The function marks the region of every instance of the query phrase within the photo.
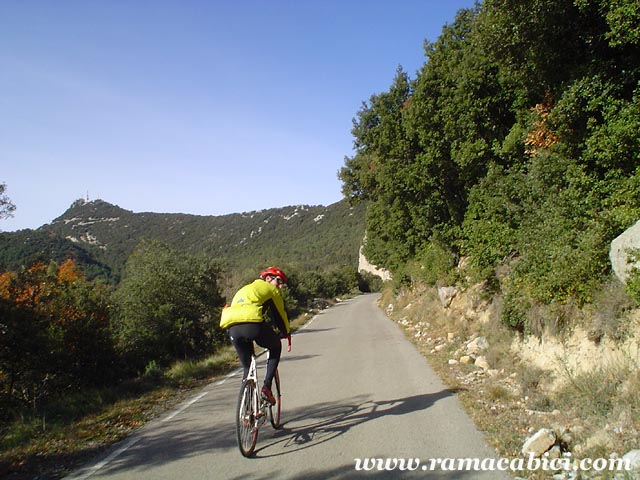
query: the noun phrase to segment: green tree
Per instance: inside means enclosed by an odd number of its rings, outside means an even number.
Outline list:
[[[163,363],[180,358],[191,358],[210,353],[221,340],[222,334],[218,326],[220,309],[224,303],[218,284],[218,267],[210,260],[204,257],[181,253],[158,241],[142,241],[131,255],[126,264],[123,278],[115,294],[117,313],[114,328],[117,344],[132,366],[141,369],[152,361]]]
[[[599,39],[593,30],[598,26],[593,24],[592,19],[581,14],[572,0],[486,0],[483,6],[483,10],[478,26],[486,47],[499,64],[505,77],[513,85],[519,84],[525,87],[526,95],[522,100],[521,107],[525,108],[542,100],[547,93],[555,95],[560,87],[573,79],[588,62],[594,48]]]
[[[411,98],[412,88],[407,74],[399,67],[389,92],[372,96],[368,104],[363,104],[352,130],[356,152],[352,158],[348,158],[339,174],[343,182],[343,194],[353,200],[370,200],[367,212],[367,241],[364,252],[375,265],[388,266],[396,264],[409,256],[415,243],[421,242],[419,236],[413,235],[411,212],[407,208],[407,197],[415,192],[414,183],[416,172],[412,172],[412,166],[416,151],[414,139],[408,136],[402,121],[403,112]]]
[[[428,58],[415,81],[415,90],[405,116],[407,129],[419,141],[415,168],[419,182],[415,185],[420,194],[413,197],[419,208],[412,207],[419,229],[431,240],[443,242],[451,249],[457,249],[461,224],[467,207],[469,191],[484,177],[491,163],[500,162],[493,150],[495,144],[501,143],[508,134],[515,117],[512,107],[515,95],[504,88],[499,73],[499,66],[490,56],[476,28],[479,11],[478,7],[459,11],[453,24],[444,27],[441,35],[435,43],[425,43],[425,51]]]
[[[12,410],[24,404],[33,409],[37,408],[39,400],[51,394],[51,382],[53,375],[51,368],[51,342],[47,332],[48,322],[46,318],[2,296],[0,300],[0,370],[0,401],[1,409],[0,419],[5,420]]]
[[[459,12],[453,25],[445,27],[437,42],[424,45],[428,60],[413,83],[399,68],[389,92],[373,96],[358,113],[352,132],[355,139],[356,155],[348,159],[340,173],[344,194],[353,199],[367,199],[369,203],[366,220],[367,236],[364,253],[376,265],[396,269],[435,241],[455,252],[459,239],[469,190],[482,178],[494,157],[492,146],[507,136],[515,114],[509,109],[514,100],[501,86],[496,63],[488,60],[481,41],[473,37],[478,8]]]
[[[640,45],[640,3],[633,0],[576,0],[576,5],[582,10],[595,7],[604,16],[608,29],[605,36],[609,43],[613,47],[620,47],[627,48]]]

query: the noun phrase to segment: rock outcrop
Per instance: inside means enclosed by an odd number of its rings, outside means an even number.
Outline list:
[[[629,252],[635,249],[640,249],[640,220],[638,222],[618,236],[611,242],[609,255],[613,271],[622,282],[626,283],[630,270],[639,265],[629,262]]]

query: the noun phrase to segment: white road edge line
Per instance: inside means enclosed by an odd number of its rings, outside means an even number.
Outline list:
[[[209,393],[209,391],[205,391],[190,400],[181,407],[168,415],[159,421],[164,423],[172,419],[181,413],[193,404]]]
[[[314,322],[318,316],[319,315],[315,315],[313,318],[306,323],[298,330],[304,330]]]
[[[138,437],[130,438],[126,443],[116,450],[103,460],[99,462],[92,467],[85,473],[81,472],[78,476],[73,476],[73,475],[65,477],[65,480],[84,480],[88,478],[131,447],[139,441],[143,437]]]
[[[142,439],[142,435],[131,438],[119,448],[104,459],[91,467],[87,471],[76,476],[72,475],[65,477],[65,480],[85,480],[91,476],[130,448]],[[205,391],[191,399],[176,410],[170,413],[159,421],[162,423],[169,421],[184,411],[189,407],[209,393],[209,391]]]

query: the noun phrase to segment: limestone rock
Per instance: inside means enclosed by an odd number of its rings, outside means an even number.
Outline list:
[[[468,343],[466,347],[466,352],[469,354],[476,354],[484,350],[488,349],[489,344],[485,337],[477,337],[477,338]]]
[[[466,365],[471,363],[472,362],[472,358],[468,355],[465,355],[461,357],[459,361],[460,363]]]
[[[637,450],[632,450],[626,453],[622,458],[625,462],[628,460],[632,471],[640,471],[640,450],[636,449]]]
[[[628,263],[629,250],[640,248],[640,220],[617,237],[611,242],[609,255],[613,271],[622,282],[626,282],[630,269],[635,265]]]
[[[488,362],[484,356],[481,356],[477,357],[474,363],[477,367],[481,368],[486,371],[490,369],[490,366]]]
[[[445,308],[449,307],[453,299],[457,293],[457,288],[450,286],[446,287],[442,287],[438,288],[438,294],[440,301],[441,305]]]
[[[525,442],[522,448],[522,454],[527,456],[531,453],[536,457],[540,457],[552,447],[556,442],[556,435],[552,430],[544,428],[537,432]]]

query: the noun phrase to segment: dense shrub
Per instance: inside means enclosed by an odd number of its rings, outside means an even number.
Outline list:
[[[219,327],[219,312],[224,303],[218,284],[218,267],[206,258],[179,252],[166,245],[156,241],[142,241],[126,263],[124,276],[115,293],[116,315],[113,322],[114,337],[119,350],[126,358],[129,365],[139,370],[154,361],[164,365],[174,360],[198,357],[212,352],[215,347],[224,337]]]

